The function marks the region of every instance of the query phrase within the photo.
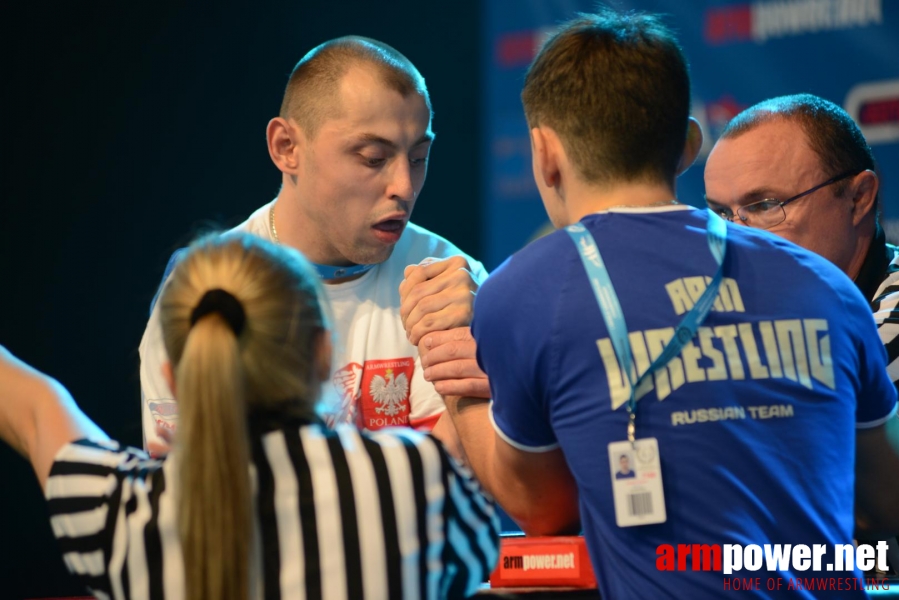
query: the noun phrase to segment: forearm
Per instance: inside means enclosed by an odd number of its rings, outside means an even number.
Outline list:
[[[560,468],[552,468],[553,480],[542,478],[548,457],[538,453],[508,460],[503,456],[509,451],[508,445],[499,438],[489,419],[489,403],[483,399],[447,397],[447,408],[472,469],[484,488],[522,529],[527,535],[550,535],[577,532],[579,525],[576,487],[564,462]]]
[[[36,408],[36,423],[34,443],[31,449],[29,458],[42,487],[44,487],[55,458],[62,446],[78,439],[87,438],[96,441],[106,441],[110,437],[83,412],[69,393],[59,382],[47,377],[45,381],[45,392]]]
[[[43,400],[45,389],[44,376],[15,357],[6,348],[0,347],[0,438],[26,459],[28,459],[36,439],[37,407]]]
[[[468,459],[468,464],[481,483],[482,487],[502,505],[502,487],[493,475],[495,445],[494,432],[489,422],[487,402],[479,399],[445,396],[447,412],[464,453]]]
[[[459,437],[449,413],[443,412],[431,432],[432,435],[441,441],[449,454],[462,464],[470,467],[470,463],[465,453],[464,447],[461,445]]]
[[[16,358],[4,348],[0,347],[0,438],[25,458],[30,461],[40,482],[44,486],[55,456],[62,445],[80,437],[90,437],[94,439],[108,439],[105,433],[86,417],[68,393],[58,382],[34,369]]]

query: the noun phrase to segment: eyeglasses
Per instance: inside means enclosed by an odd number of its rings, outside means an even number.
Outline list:
[[[853,170],[836,176],[822,183],[783,201],[772,198],[766,199],[739,207],[735,214],[728,209],[722,208],[715,211],[723,218],[732,221],[737,217],[745,224],[752,227],[763,229],[767,229],[779,224],[784,221],[786,217],[784,207],[788,204],[812,193],[822,188],[833,184],[851,176],[857,175],[861,171]]]

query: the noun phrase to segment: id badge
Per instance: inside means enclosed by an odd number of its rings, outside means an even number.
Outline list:
[[[616,520],[618,527],[624,527],[662,523],[666,521],[666,514],[657,438],[637,439],[634,446],[628,441],[612,442],[608,446]]]

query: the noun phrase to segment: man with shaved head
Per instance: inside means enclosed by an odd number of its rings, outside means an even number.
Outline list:
[[[424,380],[416,343],[428,331],[469,324],[474,290],[486,274],[482,266],[444,239],[408,221],[425,181],[430,147],[434,139],[431,104],[424,78],[410,61],[391,46],[371,39],[352,36],[331,40],[315,48],[300,60],[289,78],[279,116],[270,121],[266,130],[269,155],[282,174],[282,186],[275,200],[262,206],[236,228],[300,250],[317,268],[332,311],[335,339],[333,384],[341,402],[335,418],[370,430],[399,425],[431,429],[444,411],[443,401],[432,384]],[[160,442],[158,431],[174,429],[178,409],[160,371],[166,358],[155,306],[140,346],[144,433],[146,446],[154,450]],[[424,263],[415,281],[404,285],[415,289],[407,302],[401,302],[399,292],[406,266]],[[178,258],[175,254],[165,277]]]

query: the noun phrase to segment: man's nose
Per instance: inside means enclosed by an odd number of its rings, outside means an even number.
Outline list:
[[[409,202],[415,199],[415,191],[412,179],[411,167],[407,159],[401,159],[396,161],[394,167],[391,172],[391,179],[388,191],[388,196],[405,202]]]

